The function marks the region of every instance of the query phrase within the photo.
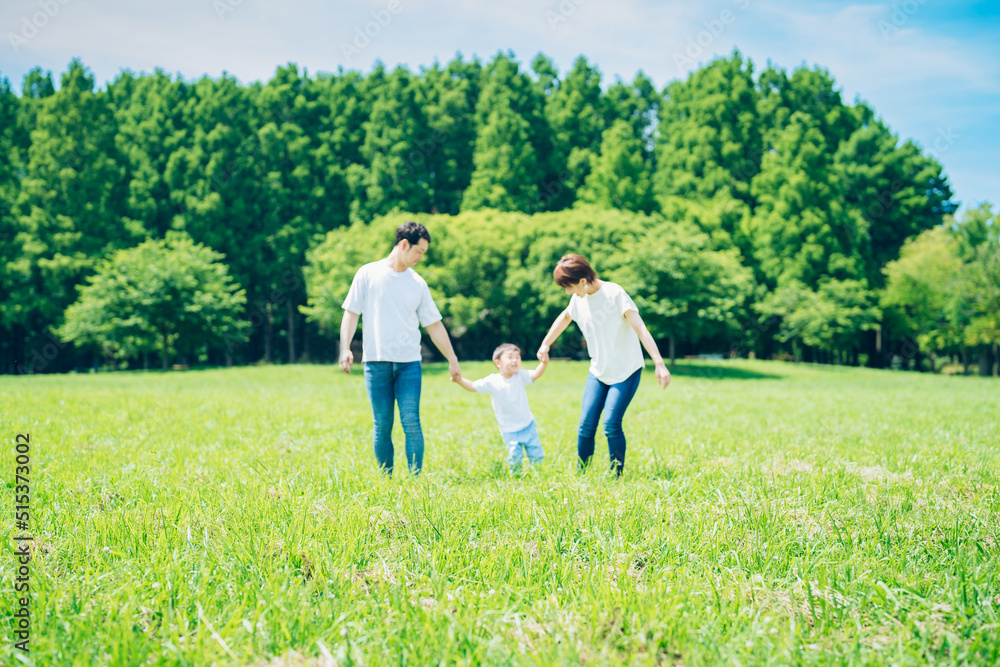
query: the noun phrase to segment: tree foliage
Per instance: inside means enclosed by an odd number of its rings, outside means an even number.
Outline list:
[[[630,282],[641,294],[657,335],[675,340],[688,351],[724,349],[749,329],[759,332],[753,350],[766,355],[799,348],[867,355],[870,364],[881,365],[923,316],[881,291],[907,240],[944,223],[956,208],[942,166],[911,141],[901,141],[865,102],[845,103],[830,72],[818,67],[786,71],[770,65],[760,71],[739,52],[716,60],[660,91],[641,71],[630,81],[603,82],[599,68],[581,55],[565,73],[541,53],[525,68],[511,52],[500,52],[485,62],[460,56],[414,70],[377,64],[370,72],[340,71],[311,75],[294,64],[282,65],[268,81],[242,84],[229,75],[188,81],[165,74],[124,72],[100,90],[81,62],[74,60],[57,84],[40,68],[28,73],[17,96],[0,77],[0,371],[19,369],[62,323],[79,286],[117,251],[178,231],[224,255],[230,274],[245,290],[245,344],[209,347],[214,364],[228,351],[236,362],[330,359],[335,310],[321,305],[342,287],[323,284],[322,272],[345,279],[360,259],[389,250],[371,239],[386,221],[419,218],[436,224],[434,251],[426,266],[464,348],[482,353],[497,335],[529,337],[548,324],[564,299],[547,276],[555,259],[567,251],[591,252],[607,274]],[[949,342],[916,336],[930,350],[975,349],[982,360],[994,337],[991,245],[958,242],[962,280],[948,302]],[[67,369],[87,362],[88,347],[66,349],[49,369]],[[953,235],[984,235],[991,227],[967,219]],[[335,230],[343,230],[341,259],[328,241]],[[880,352],[874,344],[876,329],[887,339]]]
[[[196,244],[185,234],[171,231],[164,240],[149,240],[127,250],[119,250],[100,264],[81,289],[79,299],[68,308],[59,335],[66,340],[100,346],[107,356],[125,358],[159,349],[163,368],[167,369],[170,353],[173,348],[189,355],[202,345],[232,345],[244,339],[248,323],[238,317],[245,302],[245,293],[230,277],[220,254],[200,244]]]
[[[938,352],[944,352],[961,345],[961,328],[951,326],[956,313],[953,302],[963,273],[963,263],[958,255],[956,241],[946,228],[942,226],[927,231],[906,242],[898,259],[888,263],[884,269],[886,286],[881,299],[883,306],[893,311],[897,323],[908,334],[915,337],[923,348]]]
[[[612,126],[603,133],[599,154],[592,162],[592,168],[579,192],[579,201],[607,208],[613,208],[651,213],[656,207],[648,165],[644,159],[641,139],[636,137],[631,126],[625,120],[616,120]]]
[[[921,347],[932,353],[953,353],[965,348],[981,348],[982,359],[993,355],[994,370],[998,361],[996,349],[1000,344],[1000,215],[994,215],[988,203],[977,208],[967,211],[960,220],[928,230],[906,242],[898,259],[890,262],[885,266],[886,285],[882,295],[882,303],[889,311],[897,327],[915,339]]]
[[[646,233],[634,239],[617,257],[622,265],[615,274],[621,283],[632,288],[637,306],[655,338],[670,339],[672,348],[676,340],[695,341],[716,336],[728,337],[736,334],[742,326],[741,317],[754,292],[755,284],[752,271],[742,264],[738,249],[715,250],[711,246],[711,238],[688,222],[663,222],[649,228]]]
[[[568,303],[565,292],[554,283],[552,271],[560,256],[573,251],[587,256],[602,277],[618,282],[632,295],[655,336],[691,341],[709,335],[726,335],[739,327],[738,316],[754,288],[752,272],[741,264],[737,250],[716,251],[709,248],[709,238],[688,223],[672,222],[638,213],[584,207],[566,211],[533,215],[487,210],[464,213],[458,216],[416,216],[432,233],[430,249],[417,269],[427,281],[458,347],[466,354],[487,355],[500,339],[515,341],[529,349],[540,341],[554,318]],[[329,329],[338,328],[343,312],[340,307],[357,267],[388,255],[395,227],[411,216],[399,214],[333,231],[310,254],[306,275],[309,306],[303,309],[314,321]],[[579,339],[562,352],[580,353]]]

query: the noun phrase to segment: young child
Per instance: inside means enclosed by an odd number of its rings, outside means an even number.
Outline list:
[[[508,455],[507,461],[512,470],[517,470],[524,456],[523,448],[532,464],[538,464],[544,456],[533,415],[530,410],[525,387],[533,383],[544,373],[548,362],[542,362],[532,371],[521,369],[521,349],[515,345],[506,343],[497,347],[493,354],[493,361],[499,372],[473,382],[461,377],[454,380],[468,391],[491,394],[492,403]]]

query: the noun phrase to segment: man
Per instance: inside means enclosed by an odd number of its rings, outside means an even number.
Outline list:
[[[349,374],[354,360],[350,347],[360,315],[365,315],[362,326],[364,375],[373,415],[373,448],[380,468],[390,476],[393,470],[394,450],[391,438],[396,402],[406,440],[407,465],[414,474],[419,474],[422,464],[424,444],[419,415],[421,383],[421,340],[419,325],[424,326],[435,345],[448,360],[452,379],[461,378],[460,367],[449,337],[426,283],[413,269],[429,248],[430,234],[423,225],[411,221],[398,226],[395,235],[395,245],[387,258],[364,265],[357,272],[342,307],[346,310],[341,325],[340,368]]]

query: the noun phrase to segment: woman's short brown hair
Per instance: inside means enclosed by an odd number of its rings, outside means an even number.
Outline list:
[[[593,283],[597,280],[597,276],[587,259],[580,255],[576,254],[567,254],[562,257],[557,264],[553,272],[553,276],[556,283],[561,287],[566,288],[584,279],[589,283]]]

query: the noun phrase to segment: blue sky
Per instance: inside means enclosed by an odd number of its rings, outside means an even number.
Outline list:
[[[390,66],[401,63],[412,67],[449,60],[458,52],[487,59],[499,50],[512,50],[526,64],[539,52],[547,53],[564,72],[581,53],[600,68],[609,83],[616,75],[630,80],[640,68],[661,87],[718,55],[728,55],[736,47],[762,68],[769,62],[784,68],[819,65],[831,71],[847,100],[866,99],[902,139],[913,139],[942,162],[962,208],[988,201],[1000,204],[1000,0],[899,0],[892,2],[825,2],[782,0],[710,0],[696,4],[687,0],[509,0],[482,2],[471,0],[368,0],[350,3],[315,0],[180,0],[168,3],[139,3],[122,0],[5,0],[0,7],[0,72],[19,90],[22,76],[35,65],[61,73],[72,57],[80,57],[103,84],[124,68],[149,72],[155,67],[190,78],[229,72],[244,82],[269,78],[279,64],[295,62],[313,72],[346,68],[367,71],[378,58]],[[354,38],[367,27],[374,35],[367,44]]]

